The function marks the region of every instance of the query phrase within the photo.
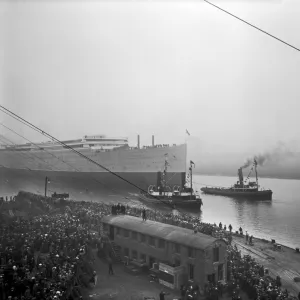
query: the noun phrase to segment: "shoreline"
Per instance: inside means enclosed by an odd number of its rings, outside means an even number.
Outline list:
[[[297,296],[300,291],[300,281],[295,283],[294,278],[300,278],[300,253],[296,253],[296,248],[291,248],[291,247],[276,243],[275,245],[281,245],[281,250],[277,250],[272,242],[272,239],[269,240],[253,237],[253,245],[246,244],[245,235],[241,235],[234,232],[232,235],[232,242],[235,244],[242,255],[249,255],[256,260],[259,264],[264,266],[268,271],[266,275],[272,276],[275,280],[278,275],[281,279],[282,287],[287,289],[292,295]],[[218,227],[210,223],[200,222],[209,225],[217,229],[217,230],[212,236],[216,237],[224,235],[229,235],[230,231],[218,230]],[[165,215],[170,215],[174,212],[169,212]],[[148,209],[148,211],[155,211],[152,209]]]
[[[65,201],[73,201],[77,202],[84,201],[90,203],[101,203],[105,205],[109,205],[109,206],[120,203],[125,200],[124,205],[129,205],[130,207],[141,208],[145,207],[149,211],[153,212],[158,211],[164,214],[172,214],[174,210],[165,210],[160,207],[154,208],[141,202],[132,195],[127,196],[122,199],[114,199],[114,197],[118,197],[121,195],[103,195],[96,201],[93,199],[80,200],[75,198],[70,198]],[[269,238],[263,237],[253,236],[253,238],[258,241],[270,244],[272,239],[276,240],[276,244],[280,244],[281,246],[290,250],[295,251],[296,248],[300,248],[300,241],[298,245],[287,245],[277,240],[278,236],[267,237]],[[241,238],[245,238],[244,229],[243,227],[243,236],[240,236],[240,234],[236,234],[236,231],[232,231],[232,235]],[[42,194],[27,192],[29,191],[19,191],[15,196],[19,195],[19,192],[32,194],[44,197]],[[190,212],[186,211],[187,212],[178,211],[179,215],[190,215]],[[202,222],[209,224],[213,226],[215,224],[207,222]],[[228,235],[229,231],[227,227],[226,232]],[[223,224],[222,220],[218,221]],[[193,215],[194,219],[196,217]]]
[[[246,244],[245,236],[241,236],[235,235],[233,238],[233,243],[235,243],[239,251],[244,255],[249,255],[268,270],[267,274],[275,279],[278,275],[281,279],[282,287],[285,288],[294,295],[298,296],[300,289],[300,281],[296,281],[295,282],[295,278],[300,279],[300,253],[297,253],[295,249],[281,245],[281,249],[276,249],[273,243],[265,240],[253,238],[253,245]]]
[[[253,235],[253,239],[257,241],[259,241],[263,243],[271,244],[271,241],[274,240],[275,240],[276,244],[281,245],[281,246],[290,250],[295,251],[296,248],[300,248],[300,243],[299,245],[295,245],[294,248],[291,246],[290,245],[286,245],[280,242],[280,240],[277,240],[277,238],[275,235],[272,239],[271,237],[268,239],[260,237],[257,237]],[[233,236],[236,236],[238,238],[245,239],[245,234],[243,234],[243,236],[238,235],[240,234],[233,233]]]
[[[234,175],[217,174],[211,174],[197,173],[197,171],[194,171],[194,175],[202,176],[219,177],[230,177],[234,178],[237,176],[233,174]],[[273,177],[260,175],[259,177],[261,178],[268,179],[286,180],[292,180],[299,181],[300,179],[300,178],[288,177]]]
[[[263,237],[257,237],[253,235],[253,239],[258,241],[270,244],[273,239],[276,241],[276,244],[280,244],[281,246],[293,251],[295,251],[296,248],[300,248],[300,244],[298,245],[294,245],[294,247],[293,247],[290,245],[286,245],[283,243],[282,243],[278,241],[276,236],[270,237],[267,239]],[[246,239],[245,238],[244,230],[242,237],[238,232],[238,234],[234,231],[232,231],[232,235],[242,239]],[[183,213],[179,211],[178,210],[179,215],[188,215],[189,213],[190,212]],[[155,209],[148,207],[147,206],[147,210],[154,212],[155,212]],[[137,207],[142,206],[140,207],[146,206],[142,204],[140,205],[130,205],[133,207]],[[225,232],[228,234],[231,232],[227,228]],[[209,224],[213,226],[215,224],[207,222],[202,222]],[[169,212],[167,213],[173,213],[173,211]],[[222,219],[220,222],[223,224]],[[156,210],[160,211],[162,210],[158,209]],[[218,228],[219,228],[217,225],[215,226]],[[299,254],[299,258],[300,260],[300,256]],[[224,229],[221,230],[224,231]]]

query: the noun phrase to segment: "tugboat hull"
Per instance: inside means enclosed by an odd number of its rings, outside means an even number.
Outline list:
[[[248,166],[248,162],[238,169],[238,179],[237,183],[232,186],[227,188],[225,187],[205,187],[201,188],[201,192],[208,194],[225,196],[235,198],[240,198],[256,200],[272,200],[272,190],[268,189],[269,190],[259,189],[257,169],[258,164],[256,158],[254,158],[253,165],[249,174],[246,180],[244,180],[242,169]],[[256,181],[252,181],[248,180],[253,169],[255,169]]]
[[[162,205],[165,206],[179,208],[187,209],[191,209],[199,211],[201,208],[202,204],[202,200],[200,199],[184,199],[184,197],[178,197],[174,196],[174,195],[170,197],[166,196],[159,196],[151,197],[150,195],[146,195],[141,193],[139,196],[139,200],[140,200],[145,203]]]
[[[262,191],[239,191],[239,192],[227,189],[204,188],[201,188],[201,191],[206,194],[217,195],[225,196],[235,198],[247,198],[255,200],[255,199],[260,200],[272,200],[272,191],[268,190]]]

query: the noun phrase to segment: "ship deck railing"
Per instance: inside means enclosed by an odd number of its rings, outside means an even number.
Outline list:
[[[250,190],[254,190],[254,188],[238,188],[230,187],[226,188],[224,187],[208,186],[204,187],[207,188],[215,189],[220,190],[241,190],[245,191],[244,190],[248,191]]]
[[[159,197],[163,196],[172,198],[170,197],[174,196],[188,196],[192,193],[188,192],[181,192],[177,193],[173,192],[164,192],[166,193],[162,192],[161,195],[159,192],[155,192],[153,193],[150,192],[146,193],[140,193],[143,195],[147,197],[151,197],[151,196],[155,198],[155,197]],[[199,200],[200,198],[201,200],[201,198],[198,193]],[[197,196],[197,194],[192,194],[195,195]]]
[[[256,188],[236,188],[232,187],[228,188],[220,187],[207,186],[204,188],[209,188],[217,190],[224,190],[229,191],[227,190],[234,191],[240,191],[247,192],[252,191],[250,192],[265,191],[271,191],[271,189],[263,189],[259,190]]]

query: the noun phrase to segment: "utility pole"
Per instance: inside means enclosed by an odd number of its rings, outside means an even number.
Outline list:
[[[193,186],[192,179],[193,181],[192,174],[192,163],[190,163],[190,169],[189,167],[190,173],[190,188],[191,186],[190,194],[190,199],[192,199],[193,190]]]
[[[47,186],[49,182],[50,184],[50,179],[46,176],[45,181],[45,197],[47,197]]]

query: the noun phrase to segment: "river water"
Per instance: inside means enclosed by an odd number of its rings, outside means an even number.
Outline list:
[[[233,230],[237,230],[240,226],[246,231],[256,237],[264,238],[269,240],[274,239],[279,243],[289,246],[293,248],[300,247],[300,180],[289,180],[260,178],[260,185],[265,188],[269,188],[273,190],[273,201],[242,200],[227,197],[208,195],[202,194],[203,203],[202,212],[191,212],[195,215],[199,216],[203,222],[216,223],[222,222],[223,225],[233,225]],[[91,184],[88,188],[77,181],[73,188],[68,186],[67,191],[54,180],[49,185],[48,195],[54,191],[69,193],[71,198],[76,200],[114,202],[120,202],[137,205],[141,205],[136,196],[123,190],[117,193],[104,189],[100,184]],[[22,179],[17,177],[9,177],[2,175],[0,179],[0,196],[8,196],[17,194],[20,189],[44,195],[44,182],[40,179],[40,187],[36,183],[32,184],[30,178],[26,179]],[[211,176],[193,175],[194,187],[200,191],[200,188],[206,185],[221,186],[227,187],[236,182],[237,178],[233,177],[217,176]]]
[[[208,195],[202,195],[204,205],[202,209],[203,211],[201,215],[202,221],[206,222],[219,224],[219,221],[228,226],[231,222],[234,230],[238,230],[240,226],[246,231],[256,237],[264,238],[269,240],[274,238],[277,242],[294,248],[300,246],[300,180],[291,180],[260,178],[258,183],[265,188],[270,188],[273,192],[273,201],[259,201],[235,199],[227,197]],[[214,176],[208,176],[194,175],[194,187],[200,188],[206,185],[222,186],[229,187],[238,180],[234,177]]]

